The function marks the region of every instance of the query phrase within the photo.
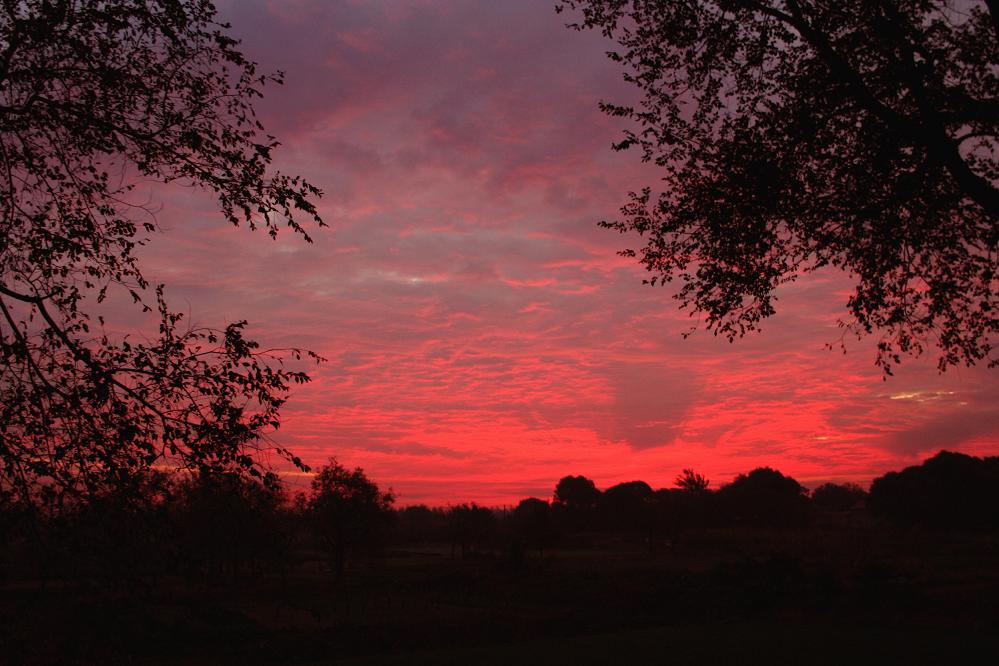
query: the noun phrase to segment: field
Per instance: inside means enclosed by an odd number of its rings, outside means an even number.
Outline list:
[[[204,582],[169,576],[121,585],[95,581],[72,584],[11,579],[0,594],[0,641],[5,663],[100,663],[505,664],[509,663],[596,664],[643,660],[658,663],[999,663],[999,537],[895,530],[867,526],[797,530],[701,530],[653,556],[640,538],[602,538],[513,559],[503,548],[483,549],[464,558],[452,558],[448,544],[408,544],[353,563],[338,583],[315,551],[300,550],[285,572],[265,571]]]

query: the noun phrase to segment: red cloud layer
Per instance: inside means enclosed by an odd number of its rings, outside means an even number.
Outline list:
[[[558,478],[569,473],[590,475],[601,485],[638,478],[667,486],[681,468],[691,466],[718,482],[758,465],[771,465],[812,484],[825,479],[863,480],[943,447],[987,454],[999,451],[996,374],[977,368],[937,376],[931,360],[908,363],[887,383],[873,366],[873,343],[847,341],[847,356],[823,348],[836,341],[849,283],[835,272],[811,276],[786,289],[766,332],[732,345],[706,334],[680,339],[691,323],[662,290],[640,287],[641,270],[613,253],[628,240],[597,229],[595,221],[614,216],[627,191],[655,181],[655,171],[609,149],[622,127],[596,110],[597,100],[630,98],[599,36],[570,32],[548,4],[524,0],[506,2],[330,3],[234,2],[223,7],[250,56],[288,73],[286,88],[271,90],[261,109],[264,122],[283,140],[282,169],[304,173],[328,192],[321,209],[333,228],[309,246],[290,235],[277,240],[224,226],[208,200],[179,190],[159,191],[166,231],[147,251],[151,278],[166,281],[175,303],[188,302],[196,321],[250,319],[255,336],[275,346],[307,346],[330,359],[313,384],[296,391],[276,439],[317,465],[333,454],[396,489],[402,501],[509,503],[529,494],[547,496]]]

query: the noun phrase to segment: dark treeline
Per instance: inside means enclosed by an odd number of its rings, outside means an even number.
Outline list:
[[[677,477],[673,488],[654,489],[643,481],[624,482],[602,490],[584,476],[565,476],[554,487],[551,500],[527,497],[512,508],[490,508],[469,503],[437,507],[418,505],[394,508],[394,495],[382,491],[360,468],[349,470],[333,460],[316,474],[308,492],[291,494],[277,483],[263,484],[233,475],[150,472],[84,502],[3,504],[0,519],[3,533],[0,580],[87,581],[104,584],[155,583],[158,578],[174,576],[215,585],[262,573],[286,575],[290,568],[311,566],[340,579],[351,561],[369,562],[390,547],[443,543],[450,558],[501,557],[516,566],[553,548],[586,547],[611,542],[632,542],[655,557],[681,547],[687,535],[704,529],[797,530],[826,525],[885,524],[941,530],[993,531],[999,526],[999,457],[976,458],[944,451],[918,465],[874,479],[869,492],[855,484],[825,483],[810,492],[791,477],[769,467],[756,468],[715,489],[708,479],[687,468]]]
[[[648,483],[638,480],[616,484],[601,491],[593,481],[583,476],[566,476],[557,483],[551,501],[533,497],[522,500],[514,509],[490,509],[472,504],[445,507],[409,506],[396,512],[394,537],[406,543],[450,541],[453,554],[475,555],[488,543],[494,552],[506,548],[514,559],[532,551],[542,556],[546,548],[594,545],[610,539],[644,543],[652,555],[678,547],[689,531],[730,528],[795,530],[813,527],[887,524],[900,527],[922,527],[934,530],[967,530],[985,532],[999,528],[999,457],[981,458],[943,451],[919,465],[876,478],[869,491],[853,483],[824,483],[810,492],[793,478],[769,467],[756,468],[713,490],[707,478],[688,468],[682,471],[672,488],[653,489]]]
[[[351,471],[333,460],[314,476],[309,492],[291,495],[274,476],[262,483],[242,475],[211,472],[196,474],[150,470],[119,486],[81,501],[39,493],[36,503],[3,503],[0,524],[4,536],[0,573],[0,582],[17,578],[48,582],[90,582],[98,584],[155,584],[159,578],[174,576],[208,584],[223,584],[247,575],[286,574],[290,566],[301,563],[299,553],[321,561],[336,577],[342,575],[349,555],[373,552],[393,518],[391,493],[384,493],[358,468]]]
[[[992,645],[999,619],[999,576],[994,565],[999,533],[999,459],[942,452],[920,464],[876,478],[868,491],[854,484],[824,484],[810,491],[775,469],[760,467],[718,486],[691,469],[681,471],[672,487],[656,489],[638,480],[602,488],[585,476],[565,476],[554,486],[551,498],[525,498],[512,507],[492,508],[470,503],[401,507],[359,468],[349,469],[332,460],[316,473],[305,493],[229,474],[152,471],[83,502],[41,494],[31,506],[5,499],[0,516],[0,651],[10,663],[138,663],[154,656],[171,655],[181,663],[281,663],[437,649],[458,649],[530,640],[663,628],[678,640],[730,627],[769,631],[792,618],[805,643],[822,638],[828,627],[848,633],[890,661],[899,654],[933,656],[933,644],[968,652]],[[881,632],[915,624],[940,628],[918,645],[906,630],[896,642],[884,643]],[[850,658],[846,644],[828,654],[831,664]],[[498,652],[492,664],[517,661]],[[733,650],[743,638],[713,646]]]

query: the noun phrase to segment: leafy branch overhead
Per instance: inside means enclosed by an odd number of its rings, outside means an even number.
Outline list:
[[[602,223],[608,228],[641,235],[643,246],[623,253],[637,258],[652,273],[651,284],[677,280],[679,303],[704,317],[708,328],[734,340],[774,313],[777,287],[828,264],[845,270],[854,281],[846,327],[859,335],[878,335],[878,364],[887,373],[906,356],[937,348],[940,368],[983,361],[995,367],[997,256],[999,252],[999,79],[999,9],[994,2],[770,0],[566,0],[557,7],[581,12],[576,29],[598,29],[619,45],[609,56],[625,67],[625,78],[644,94],[638,107],[603,103],[604,112],[636,121],[617,149],[635,147],[663,170],[662,193],[646,189],[632,195],[619,220]]]
[[[285,225],[309,242],[308,225],[323,225],[314,203],[321,191],[303,179],[270,170],[271,152],[278,144],[254,117],[253,102],[267,83],[281,83],[280,75],[261,74],[242,54],[208,0],[33,0],[1,3],[0,14],[0,348],[0,493],[26,494],[45,488],[89,492],[162,461],[201,469],[236,468],[264,477],[262,462],[253,454],[265,433],[279,425],[278,412],[291,385],[309,380],[306,374],[280,365],[289,353],[265,352],[243,335],[245,321],[218,330],[182,328],[182,315],[170,310],[159,286],[152,300],[134,252],[156,228],[153,210],[138,198],[133,186],[140,181],[174,182],[212,192],[230,223],[264,227],[272,237]],[[95,308],[118,293],[159,316],[158,334],[141,342],[108,333]]]

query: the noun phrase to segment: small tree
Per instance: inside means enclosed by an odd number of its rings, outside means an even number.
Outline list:
[[[599,507],[602,527],[615,531],[630,532],[639,531],[648,526],[651,511],[649,501],[653,495],[653,489],[644,481],[631,481],[614,485],[604,491],[600,499]]]
[[[380,531],[390,519],[395,498],[391,491],[383,493],[375,483],[368,478],[359,466],[350,471],[331,457],[328,464],[321,468],[312,480],[309,501],[309,510],[316,535],[327,554],[337,579],[341,578],[349,555],[356,549],[373,545]]]
[[[710,483],[708,479],[688,468],[683,470],[681,474],[677,476],[674,483],[677,488],[685,492],[701,492],[706,491]]]
[[[602,495],[592,480],[580,475],[563,477],[556,486],[554,493],[554,501],[568,509],[576,511],[585,511],[594,509]]]
[[[542,557],[547,543],[551,540],[551,519],[549,502],[534,497],[521,500],[513,511],[512,518],[516,538],[523,541],[526,545],[535,548]]]
[[[596,516],[596,509],[601,497],[601,493],[592,480],[583,476],[567,476],[560,479],[554,490],[554,500],[552,505],[553,517],[562,528],[569,531],[579,531],[592,527]]]

